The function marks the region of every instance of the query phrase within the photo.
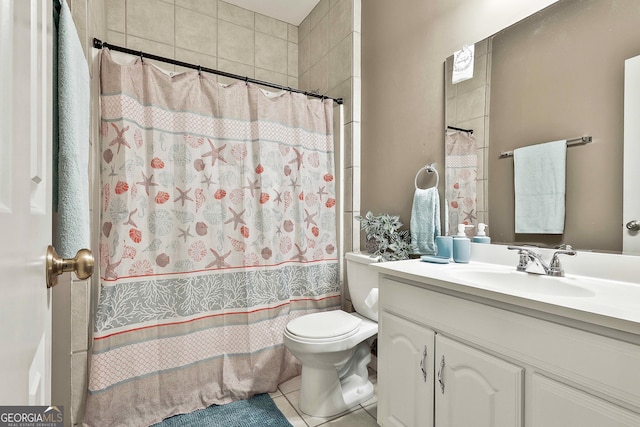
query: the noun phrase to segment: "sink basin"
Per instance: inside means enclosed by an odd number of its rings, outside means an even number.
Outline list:
[[[581,286],[576,279],[565,277],[555,277],[533,274],[511,270],[458,269],[450,272],[451,277],[463,283],[467,283],[489,289],[493,289],[501,291],[506,290],[525,295],[539,295],[565,297],[592,297],[596,295],[591,289]]]

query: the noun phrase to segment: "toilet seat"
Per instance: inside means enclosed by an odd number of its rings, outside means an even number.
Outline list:
[[[299,317],[289,322],[285,330],[299,341],[319,343],[335,341],[345,339],[357,333],[362,323],[362,319],[340,310],[329,311],[310,314]]]

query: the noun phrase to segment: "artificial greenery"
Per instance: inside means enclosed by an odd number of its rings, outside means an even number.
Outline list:
[[[370,211],[363,217],[358,215],[356,218],[361,224],[361,229],[365,231],[366,238],[365,249],[374,255],[378,255],[387,261],[408,259],[410,255],[415,249],[411,242],[410,232],[407,230],[401,230],[403,223],[399,220],[399,216],[395,216],[387,214],[381,214],[375,215]]]

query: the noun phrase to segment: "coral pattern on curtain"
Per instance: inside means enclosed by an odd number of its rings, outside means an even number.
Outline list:
[[[445,229],[445,235],[455,235],[457,231],[457,224],[477,225],[477,146],[475,137],[471,132],[453,131],[446,131],[445,136],[445,197],[447,205],[447,225]],[[474,236],[474,228],[467,228],[466,232],[469,237]]]
[[[95,317],[85,423],[92,426],[147,425],[172,415],[275,390],[279,383],[298,374],[301,367],[283,346],[282,333],[288,321],[299,315],[338,307],[340,303],[336,234],[332,102],[289,93],[270,98],[257,86],[240,82],[222,88],[213,76],[192,71],[171,76],[138,58],[131,66],[115,63],[106,48],[101,57],[101,176],[100,297]]]

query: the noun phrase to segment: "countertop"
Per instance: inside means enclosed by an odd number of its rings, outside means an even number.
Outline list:
[[[505,308],[514,308],[553,321],[560,321],[569,325],[609,335],[608,330],[634,335],[633,341],[640,341],[640,258],[609,254],[579,253],[575,260],[566,263],[566,278],[547,277],[515,271],[514,253],[498,245],[477,245],[472,252],[472,261],[467,264],[437,264],[424,262],[419,259],[378,263],[370,265],[381,274],[410,281],[414,284],[460,297],[466,297],[486,303],[494,303]],[[508,280],[474,280],[481,276],[475,272],[494,272]],[[543,283],[548,291],[543,292],[531,291],[531,283]],[[561,288],[559,294],[553,294],[556,284]],[[571,291],[563,295],[562,286]],[[571,274],[569,271],[589,274]],[[599,270],[594,265],[602,265]],[[612,270],[608,275],[606,269]]]

